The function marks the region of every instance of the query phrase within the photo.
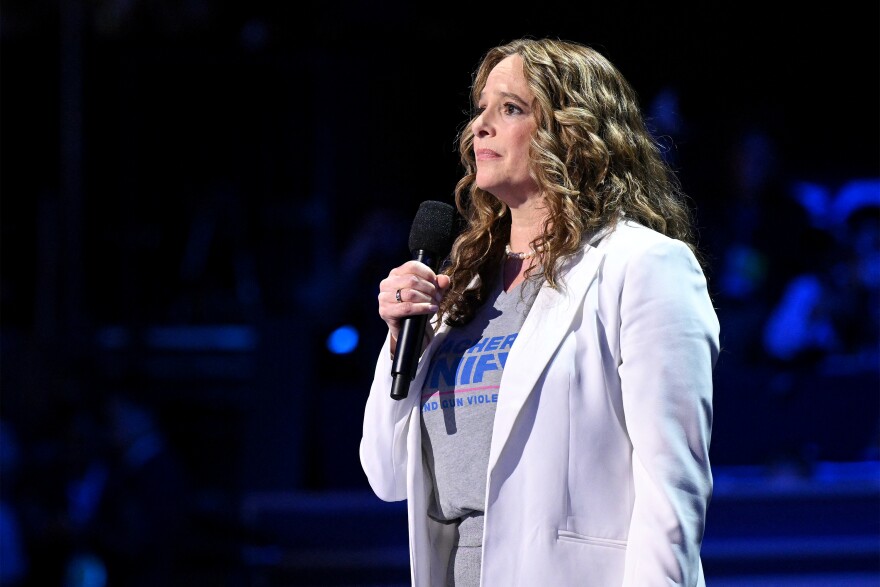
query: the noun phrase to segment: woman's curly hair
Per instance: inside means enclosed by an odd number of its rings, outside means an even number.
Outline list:
[[[615,66],[596,50],[578,43],[552,39],[520,39],[487,51],[472,78],[471,97],[475,108],[490,72],[501,61],[514,53],[522,56],[525,78],[536,99],[532,105],[538,127],[530,142],[530,171],[543,193],[547,215],[542,234],[530,244],[533,249],[541,251],[542,272],[528,277],[543,278],[550,287],[559,287],[559,263],[578,252],[586,240],[600,229],[613,227],[621,215],[688,244],[696,255],[691,211],[675,174],[663,158],[661,148],[644,123],[635,92]],[[472,119],[461,130],[458,139],[464,174],[455,187],[455,204],[466,223],[442,271],[451,277],[451,286],[440,307],[440,316],[453,326],[468,323],[492,286],[492,278],[503,257],[510,230],[510,213],[505,203],[477,187]],[[469,287],[476,276],[480,276],[480,287]]]

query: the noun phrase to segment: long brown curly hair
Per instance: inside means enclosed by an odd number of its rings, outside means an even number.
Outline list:
[[[547,214],[542,234],[529,244],[541,254],[541,271],[527,277],[545,280],[550,287],[558,288],[561,261],[577,253],[589,237],[605,227],[613,227],[621,215],[685,243],[696,253],[692,214],[675,173],[664,160],[660,146],[645,125],[635,91],[615,66],[599,52],[583,44],[555,39],[522,39],[489,49],[472,77],[471,98],[475,108],[491,70],[506,57],[516,54],[522,57],[525,78],[536,99],[532,105],[538,127],[530,140],[530,171],[542,191]],[[510,212],[503,202],[477,186],[472,126],[476,113],[458,135],[460,158],[465,171],[455,188],[455,205],[467,224],[455,242],[443,272],[451,277],[451,286],[440,307],[440,317],[453,326],[469,322],[494,283],[510,233]],[[476,276],[480,276],[480,287],[468,288]]]

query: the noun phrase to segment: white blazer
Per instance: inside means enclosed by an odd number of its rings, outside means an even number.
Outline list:
[[[589,244],[563,268],[561,290],[542,287],[508,356],[500,385],[487,473],[481,586],[486,587],[600,587],[703,586],[700,551],[712,483],[709,454],[712,413],[712,373],[719,349],[719,326],[700,267],[687,245],[625,219],[614,230]],[[414,587],[444,586],[447,559],[453,539],[453,526],[434,522],[426,514],[431,487],[423,468],[420,423],[420,392],[432,354],[449,330],[444,324],[423,354],[408,397],[399,401],[390,398],[392,361],[387,340],[381,351],[365,411],[360,460],[373,491],[386,502],[407,499],[411,576]]]

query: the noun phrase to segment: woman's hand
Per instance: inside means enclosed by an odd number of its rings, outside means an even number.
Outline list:
[[[418,261],[411,260],[391,270],[388,276],[380,282],[378,298],[380,316],[388,325],[391,337],[391,353],[395,352],[398,337],[403,319],[412,316],[436,313],[450,282],[448,275],[437,275],[430,267]]]

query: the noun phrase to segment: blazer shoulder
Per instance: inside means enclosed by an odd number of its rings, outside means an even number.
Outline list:
[[[666,266],[671,262],[677,265],[683,262],[685,266],[699,266],[696,256],[686,243],[668,236],[631,220],[622,220],[595,246],[603,252],[605,272],[626,271],[626,268],[634,264],[638,267],[643,268]]]
[[[676,246],[676,244],[687,247],[685,243],[681,242],[643,225],[631,220],[622,220],[615,225],[614,229],[607,234],[596,246],[609,254],[632,254],[652,248],[658,245],[667,245]]]

